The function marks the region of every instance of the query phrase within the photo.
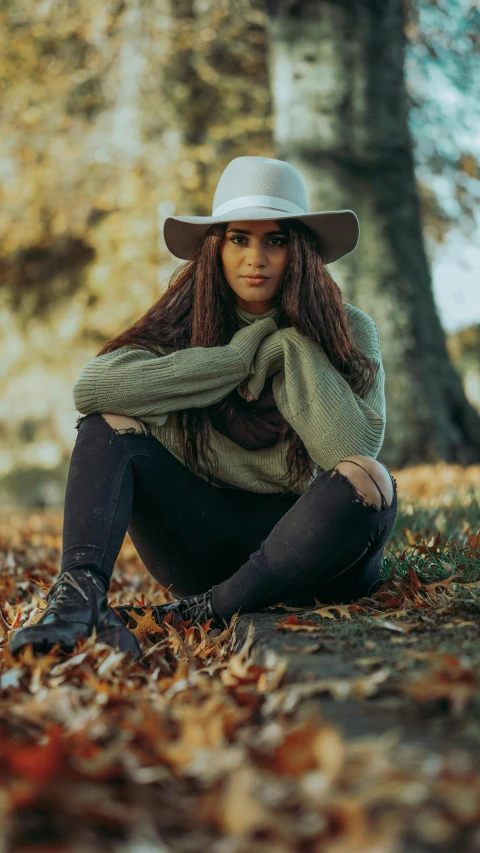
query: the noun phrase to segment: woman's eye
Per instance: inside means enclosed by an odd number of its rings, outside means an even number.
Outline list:
[[[273,239],[273,241],[278,241],[272,245],[279,246],[284,246],[287,241],[284,239],[277,237],[272,237],[269,241],[270,243]],[[239,235],[235,235],[234,237],[230,238],[231,242],[233,242],[240,239],[242,242],[245,238],[243,236]],[[236,243],[236,245],[243,245],[243,243]]]

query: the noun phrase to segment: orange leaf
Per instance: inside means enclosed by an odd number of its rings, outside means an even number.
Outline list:
[[[139,617],[133,613],[131,618],[138,620],[135,628],[131,629],[137,640],[140,643],[144,642],[148,634],[163,634],[164,633],[162,629],[155,621],[152,614],[152,608],[146,608],[144,615]]]
[[[42,589],[46,590],[50,589],[51,585],[40,579],[37,579],[32,576],[30,576],[30,580],[41,587]]]
[[[18,627],[20,623],[21,614],[21,610],[22,609],[18,608],[14,621],[11,627],[11,630],[15,630]]]
[[[351,612],[351,605],[330,605],[325,607],[311,611],[316,614],[324,618],[328,618],[333,619],[337,618],[335,612],[336,610],[341,618],[352,619]]]
[[[410,545],[414,545],[416,544],[416,540],[409,528],[404,528],[403,531],[408,540],[408,541]]]
[[[470,547],[475,550],[478,551],[480,547],[480,527],[479,529],[473,536],[469,536],[467,537],[467,541]]]
[[[424,590],[430,593],[436,594],[436,587],[442,587],[447,588],[454,579],[458,577],[458,574],[455,574],[443,580],[437,580],[430,583],[422,587],[422,591]]]
[[[409,576],[410,586],[411,586],[413,590],[420,589],[421,585],[420,581],[413,567],[409,565]]]
[[[44,744],[18,744],[13,742],[9,743],[4,751],[3,761],[5,757],[11,773],[16,776],[40,783],[51,779],[58,775],[63,762],[63,747],[61,739],[61,730],[59,726],[53,726],[47,731],[48,741]]]
[[[279,630],[315,632],[316,631],[321,630],[321,625],[310,620],[299,620],[297,616],[291,615],[286,618],[277,622],[275,627]]]

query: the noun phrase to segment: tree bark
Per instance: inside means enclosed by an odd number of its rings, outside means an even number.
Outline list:
[[[352,208],[359,216],[361,236],[356,250],[328,267],[341,288],[345,299],[369,313],[378,325],[386,374],[387,426],[381,457],[392,467],[442,460],[467,465],[480,460],[480,417],[466,397],[460,376],[452,365],[433,297],[429,265],[424,244],[407,111],[404,75],[404,12],[401,0],[267,0],[269,70],[275,115],[274,136],[277,156],[292,163],[302,174],[310,195],[310,211]]]

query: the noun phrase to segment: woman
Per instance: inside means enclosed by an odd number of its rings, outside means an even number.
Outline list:
[[[216,189],[211,217],[169,217],[163,226],[166,245],[175,256],[189,261],[176,271],[165,293],[136,323],[109,343],[85,366],[73,389],[75,405],[81,413],[66,486],[61,573],[48,593],[47,606],[37,624],[18,628],[9,645],[14,654],[31,643],[35,652],[44,652],[57,643],[68,652],[78,637],[92,634],[137,657],[142,654],[128,625],[128,608],[109,608],[106,596],[116,559],[127,530],[147,570],[179,600],[153,609],[158,623],[169,613],[174,624],[188,620],[224,625],[235,612],[252,612],[283,601],[306,604],[349,602],[367,594],[379,576],[384,548],[396,518],[396,483],[388,468],[376,461],[385,433],[384,373],[377,327],[371,316],[344,301],[325,265],[354,250],[359,237],[358,217],[350,210],[309,213],[305,186],[296,168],[282,161],[260,157],[238,157],[226,167]]]

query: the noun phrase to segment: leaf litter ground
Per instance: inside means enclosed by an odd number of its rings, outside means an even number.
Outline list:
[[[212,631],[210,626],[157,627],[147,608],[166,599],[164,593],[143,568],[127,534],[120,554],[109,594],[110,603],[147,605],[145,615],[131,622],[145,655],[138,663],[91,638],[80,642],[70,657],[56,651],[37,659],[27,650],[15,660],[5,645],[13,629],[39,617],[60,562],[62,514],[59,510],[3,511],[0,533],[0,853],[26,853],[30,851],[156,853],[202,851],[217,853],[388,853],[480,850],[480,640],[479,467],[424,466],[395,474],[399,487],[399,514],[385,553],[382,577],[372,595],[346,607],[319,604],[309,611],[284,607],[234,619],[228,631]]]

